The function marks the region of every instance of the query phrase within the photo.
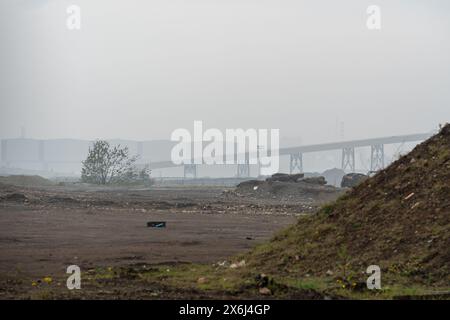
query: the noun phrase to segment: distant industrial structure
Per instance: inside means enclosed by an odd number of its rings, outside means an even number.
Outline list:
[[[388,144],[403,144],[409,142],[414,142],[426,140],[433,134],[424,132],[423,134],[416,134],[376,138],[360,140],[354,140],[330,143],[284,148],[279,148],[279,156],[290,156],[290,173],[300,173],[304,172],[303,159],[303,155],[308,153],[338,150],[342,150],[341,163],[341,169],[345,171],[355,172],[355,149],[363,147],[371,147],[370,171],[374,172],[383,169],[385,166],[384,146]],[[252,154],[246,154],[245,163],[241,164],[237,164],[237,177],[246,177],[250,176],[250,163],[249,159],[252,158]],[[197,164],[184,164],[184,177],[197,177]],[[176,165],[169,161],[163,161],[150,164],[152,169],[172,167]]]
[[[86,158],[89,147],[93,141],[68,139],[42,140],[20,138],[18,139],[7,139],[1,140],[0,157],[0,167],[31,168],[44,171],[52,170],[75,173],[81,171],[81,162]],[[355,149],[369,147],[371,151],[370,162],[370,171],[377,171],[385,167],[384,146],[390,144],[403,144],[409,142],[417,142],[425,140],[430,137],[433,133],[415,134],[346,141],[282,148],[278,150],[280,156],[289,156],[289,169],[290,173],[304,172],[303,155],[310,153],[337,150],[341,150],[341,169],[350,172],[355,172]],[[171,149],[175,143],[163,140],[151,141],[108,140],[113,144],[120,144],[129,148],[131,154],[139,155],[139,164],[148,164],[152,170],[157,169],[177,167],[170,159]],[[250,162],[251,154],[246,154],[246,162],[236,165],[236,178],[250,177]],[[184,177],[197,178],[198,164],[184,164],[183,169]]]

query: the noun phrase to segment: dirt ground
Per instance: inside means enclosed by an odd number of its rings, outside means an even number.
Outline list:
[[[223,200],[223,188],[178,188],[143,190],[97,189],[69,188],[59,187],[34,189],[28,188],[2,187],[3,199],[0,203],[0,275],[17,275],[28,278],[65,275],[67,265],[78,264],[83,270],[99,266],[118,266],[141,262],[151,264],[180,262],[213,263],[250,248],[256,244],[268,239],[276,231],[295,221],[295,216],[301,213],[301,208],[294,206],[283,207],[278,205],[241,204],[232,199]],[[166,228],[148,228],[147,221],[167,221]]]

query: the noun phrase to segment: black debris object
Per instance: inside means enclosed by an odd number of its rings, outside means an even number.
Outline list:
[[[147,222],[147,227],[156,228],[165,228],[166,226],[166,222],[164,221],[151,221]]]

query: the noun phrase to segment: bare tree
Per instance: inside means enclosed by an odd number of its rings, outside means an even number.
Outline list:
[[[95,144],[89,148],[87,159],[82,162],[82,173],[81,177],[83,182],[99,184],[108,184],[121,179],[128,172],[132,170],[133,166],[137,159],[136,156],[130,158],[128,148],[126,147],[121,148],[120,145],[112,147],[107,141],[99,140],[93,143]]]

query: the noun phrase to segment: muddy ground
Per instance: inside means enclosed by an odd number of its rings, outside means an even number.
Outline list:
[[[304,203],[291,203],[281,202],[276,199],[263,201],[231,196],[229,190],[222,187],[186,187],[124,190],[116,188],[95,188],[83,186],[63,186],[23,188],[2,185],[0,189],[0,279],[40,279],[44,277],[60,278],[65,276],[66,267],[72,264],[79,265],[83,271],[99,267],[119,267],[136,264],[169,264],[182,262],[201,263],[214,263],[246,250],[271,237],[275,232],[294,222],[297,216],[315,210],[318,204],[312,202]],[[148,228],[147,221],[167,221],[167,228]],[[10,292],[14,282],[3,283],[0,291]]]

